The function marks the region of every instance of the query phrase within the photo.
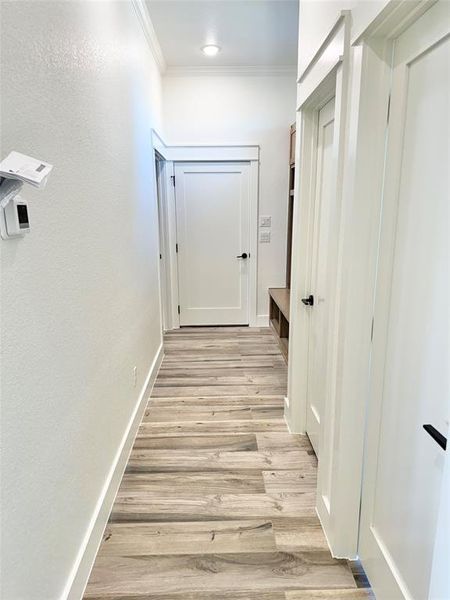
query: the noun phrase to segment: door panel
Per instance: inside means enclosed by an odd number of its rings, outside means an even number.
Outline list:
[[[449,40],[442,38],[442,23],[446,17],[439,2],[395,41],[390,125],[386,161],[386,176],[374,326],[373,368],[371,378],[367,453],[361,523],[360,554],[378,599],[409,598],[419,600],[428,598],[437,517],[441,492],[444,452],[423,429],[423,424],[431,423],[447,437],[449,413],[448,364],[448,342],[449,270],[448,266],[449,136],[448,118],[449,96]]]
[[[248,324],[248,262],[252,257],[245,259],[236,258],[249,250],[249,164],[179,163],[175,166],[176,191],[179,286],[180,308],[180,325],[203,325]]]
[[[311,288],[314,298],[314,304],[311,310],[308,370],[308,393],[306,430],[317,455],[319,450],[319,439],[326,394],[330,304],[330,293],[333,264],[331,257],[330,238],[335,199],[335,159],[333,142],[334,138],[334,121],[335,103],[333,99],[322,108],[319,113],[317,146],[316,195],[314,209],[314,221]]]

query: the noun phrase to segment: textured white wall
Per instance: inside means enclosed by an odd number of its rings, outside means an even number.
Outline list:
[[[24,189],[24,195],[29,201],[32,233],[19,241],[1,241],[2,425],[2,559],[2,597],[6,600],[51,600],[60,598],[150,366],[161,341],[157,269],[157,217],[153,183],[150,129],[160,124],[160,79],[130,2],[124,1],[82,2],[26,1],[2,2],[1,61],[1,156],[15,149],[55,164],[46,190]],[[133,365],[138,369],[137,387],[133,386]]]
[[[295,76],[212,76],[167,76],[163,78],[164,117],[166,132],[166,143],[171,144],[231,144],[259,144],[261,148],[259,204],[259,214],[272,216],[271,243],[259,244],[258,284],[258,315],[268,315],[268,288],[285,286],[286,242],[288,187],[289,139],[290,126],[295,120],[296,83]]]

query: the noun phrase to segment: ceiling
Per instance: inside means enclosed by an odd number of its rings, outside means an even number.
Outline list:
[[[145,0],[166,64],[169,68],[186,67],[258,67],[280,68],[297,64],[298,0]],[[213,58],[204,55],[200,48],[207,44],[218,44],[221,48],[221,52]]]

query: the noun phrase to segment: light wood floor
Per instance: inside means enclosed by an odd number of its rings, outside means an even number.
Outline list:
[[[370,598],[363,575],[344,562],[331,557],[315,511],[316,458],[306,437],[288,433],[283,417],[283,398],[286,393],[287,369],[270,329],[226,328],[196,328],[170,332],[165,339],[165,357],[135,443],[85,594],[85,599],[136,600],[360,600]]]

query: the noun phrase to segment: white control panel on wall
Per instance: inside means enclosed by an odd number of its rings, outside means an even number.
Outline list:
[[[259,216],[259,243],[270,243],[271,237],[271,216]]]
[[[12,151],[0,164],[0,234],[3,239],[8,239],[21,237],[30,230],[27,202],[18,194],[25,183],[41,189],[45,186],[53,166],[48,163],[17,152]]]

